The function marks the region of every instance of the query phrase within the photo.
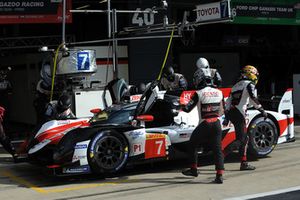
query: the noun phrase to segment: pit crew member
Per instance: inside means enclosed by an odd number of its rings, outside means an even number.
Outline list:
[[[249,103],[253,105],[256,109],[260,111],[265,118],[267,118],[267,114],[259,102],[257,98],[256,89],[255,87],[258,81],[258,77],[259,75],[258,71],[255,67],[250,65],[247,65],[241,69],[241,75],[237,82],[232,88],[230,95],[226,102],[225,116],[225,120],[223,121],[223,125],[227,126],[230,120],[233,124],[235,128],[236,136],[236,140],[238,141],[239,149],[239,154],[241,159],[240,170],[255,170],[255,167],[251,165],[247,162],[247,149],[249,138],[247,134],[246,123],[245,119],[247,111],[247,107]]]
[[[15,149],[10,140],[9,137],[6,136],[4,129],[2,124],[5,111],[5,109],[4,108],[0,106],[0,142],[4,149],[13,156],[14,160],[17,156]]]
[[[70,107],[71,107],[71,100],[70,96],[66,94],[62,94],[57,101],[55,100],[50,102],[47,106],[45,115],[47,121],[52,120],[57,120],[72,119],[76,118]]]
[[[197,167],[197,148],[204,142],[208,142],[212,145],[213,149],[216,174],[215,183],[223,183],[224,160],[221,146],[222,134],[221,125],[219,119],[218,119],[220,112],[223,108],[224,101],[223,100],[223,95],[221,91],[217,89],[211,84],[212,78],[211,76],[204,74],[201,69],[194,74],[193,81],[197,91],[192,97],[188,104],[181,109],[186,112],[190,112],[197,105],[199,116],[199,124],[193,132],[190,139],[190,143],[188,153],[189,153],[190,169],[184,170],[183,169],[182,173],[187,176],[198,176]]]
[[[168,66],[168,67],[164,69],[163,73],[163,77],[161,79],[161,89],[164,90],[168,90],[172,91],[177,90],[186,90],[187,86],[187,82],[185,78],[182,74],[176,73],[175,73],[173,68],[172,66]]]
[[[196,73],[199,70],[203,70],[204,73],[210,75],[212,77],[213,83],[216,87],[221,87],[222,83],[222,79],[221,76],[217,70],[218,69],[210,68],[209,62],[205,58],[201,57],[197,60],[196,65],[197,69]]]

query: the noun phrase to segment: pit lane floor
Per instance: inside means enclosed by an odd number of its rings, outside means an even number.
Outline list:
[[[214,166],[212,165],[210,156],[204,156],[200,158],[200,175],[196,178],[185,177],[181,174],[181,170],[184,165],[182,161],[172,162],[167,162],[143,165],[127,169],[117,177],[104,178],[94,175],[66,177],[53,177],[48,175],[41,169],[31,165],[24,163],[15,164],[7,153],[0,151],[0,199],[14,199],[43,200],[54,199],[58,200],[73,199],[103,199],[107,200],[111,199],[118,200],[141,199],[145,200],[150,199],[170,199],[174,200],[185,199],[265,199],[267,195],[269,199],[287,199],[286,196],[268,196],[273,194],[284,193],[278,195],[287,195],[291,194],[296,195],[294,199],[300,199],[300,132],[300,127],[295,127],[296,137],[296,142],[278,145],[268,158],[261,159],[257,161],[250,162],[258,168],[254,171],[239,171],[239,162],[235,153],[226,158],[225,169],[226,167],[224,184],[219,185],[211,183],[215,176]],[[293,188],[297,191],[291,190]]]

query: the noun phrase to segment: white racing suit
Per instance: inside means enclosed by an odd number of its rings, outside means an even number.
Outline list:
[[[218,118],[223,105],[223,95],[221,91],[217,89],[210,87],[205,87],[195,93],[188,104],[184,108],[183,106],[183,111],[188,112],[190,111],[197,105],[199,116],[199,124],[193,132],[190,140],[189,151],[188,150],[190,163],[193,167],[197,167],[197,147],[207,143],[211,144],[214,153],[214,157],[215,167],[217,171],[224,170],[224,161],[221,144],[222,136],[221,124]]]
[[[245,120],[247,109],[248,104],[252,105],[261,112],[262,112],[265,117],[266,114],[262,106],[258,101],[255,86],[250,80],[240,79],[232,88],[231,93],[229,97],[226,102],[226,108],[225,112],[226,118],[225,120],[230,120],[233,124],[235,128],[236,135],[236,139],[239,143],[239,153],[241,157],[241,161],[247,161],[247,150],[249,138],[247,134],[246,122]]]

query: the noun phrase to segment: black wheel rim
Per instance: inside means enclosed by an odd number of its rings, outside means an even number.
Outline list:
[[[261,149],[262,151],[271,149],[274,144],[275,140],[275,134],[274,129],[272,125],[268,123],[258,123],[254,131],[253,135],[253,139],[254,143],[260,151]]]
[[[125,153],[124,150],[124,146],[121,141],[117,137],[111,136],[106,136],[97,142],[96,144],[94,153],[95,159],[99,167],[104,168],[102,169],[112,170],[118,167],[122,162],[124,158]]]

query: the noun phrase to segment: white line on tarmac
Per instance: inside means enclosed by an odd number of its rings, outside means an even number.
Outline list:
[[[295,191],[300,190],[300,186],[297,186],[293,187],[284,189],[276,190],[268,192],[255,194],[242,196],[238,197],[229,198],[223,199],[226,200],[242,200],[251,199],[255,198],[268,196],[280,194],[285,193],[291,192]]]

